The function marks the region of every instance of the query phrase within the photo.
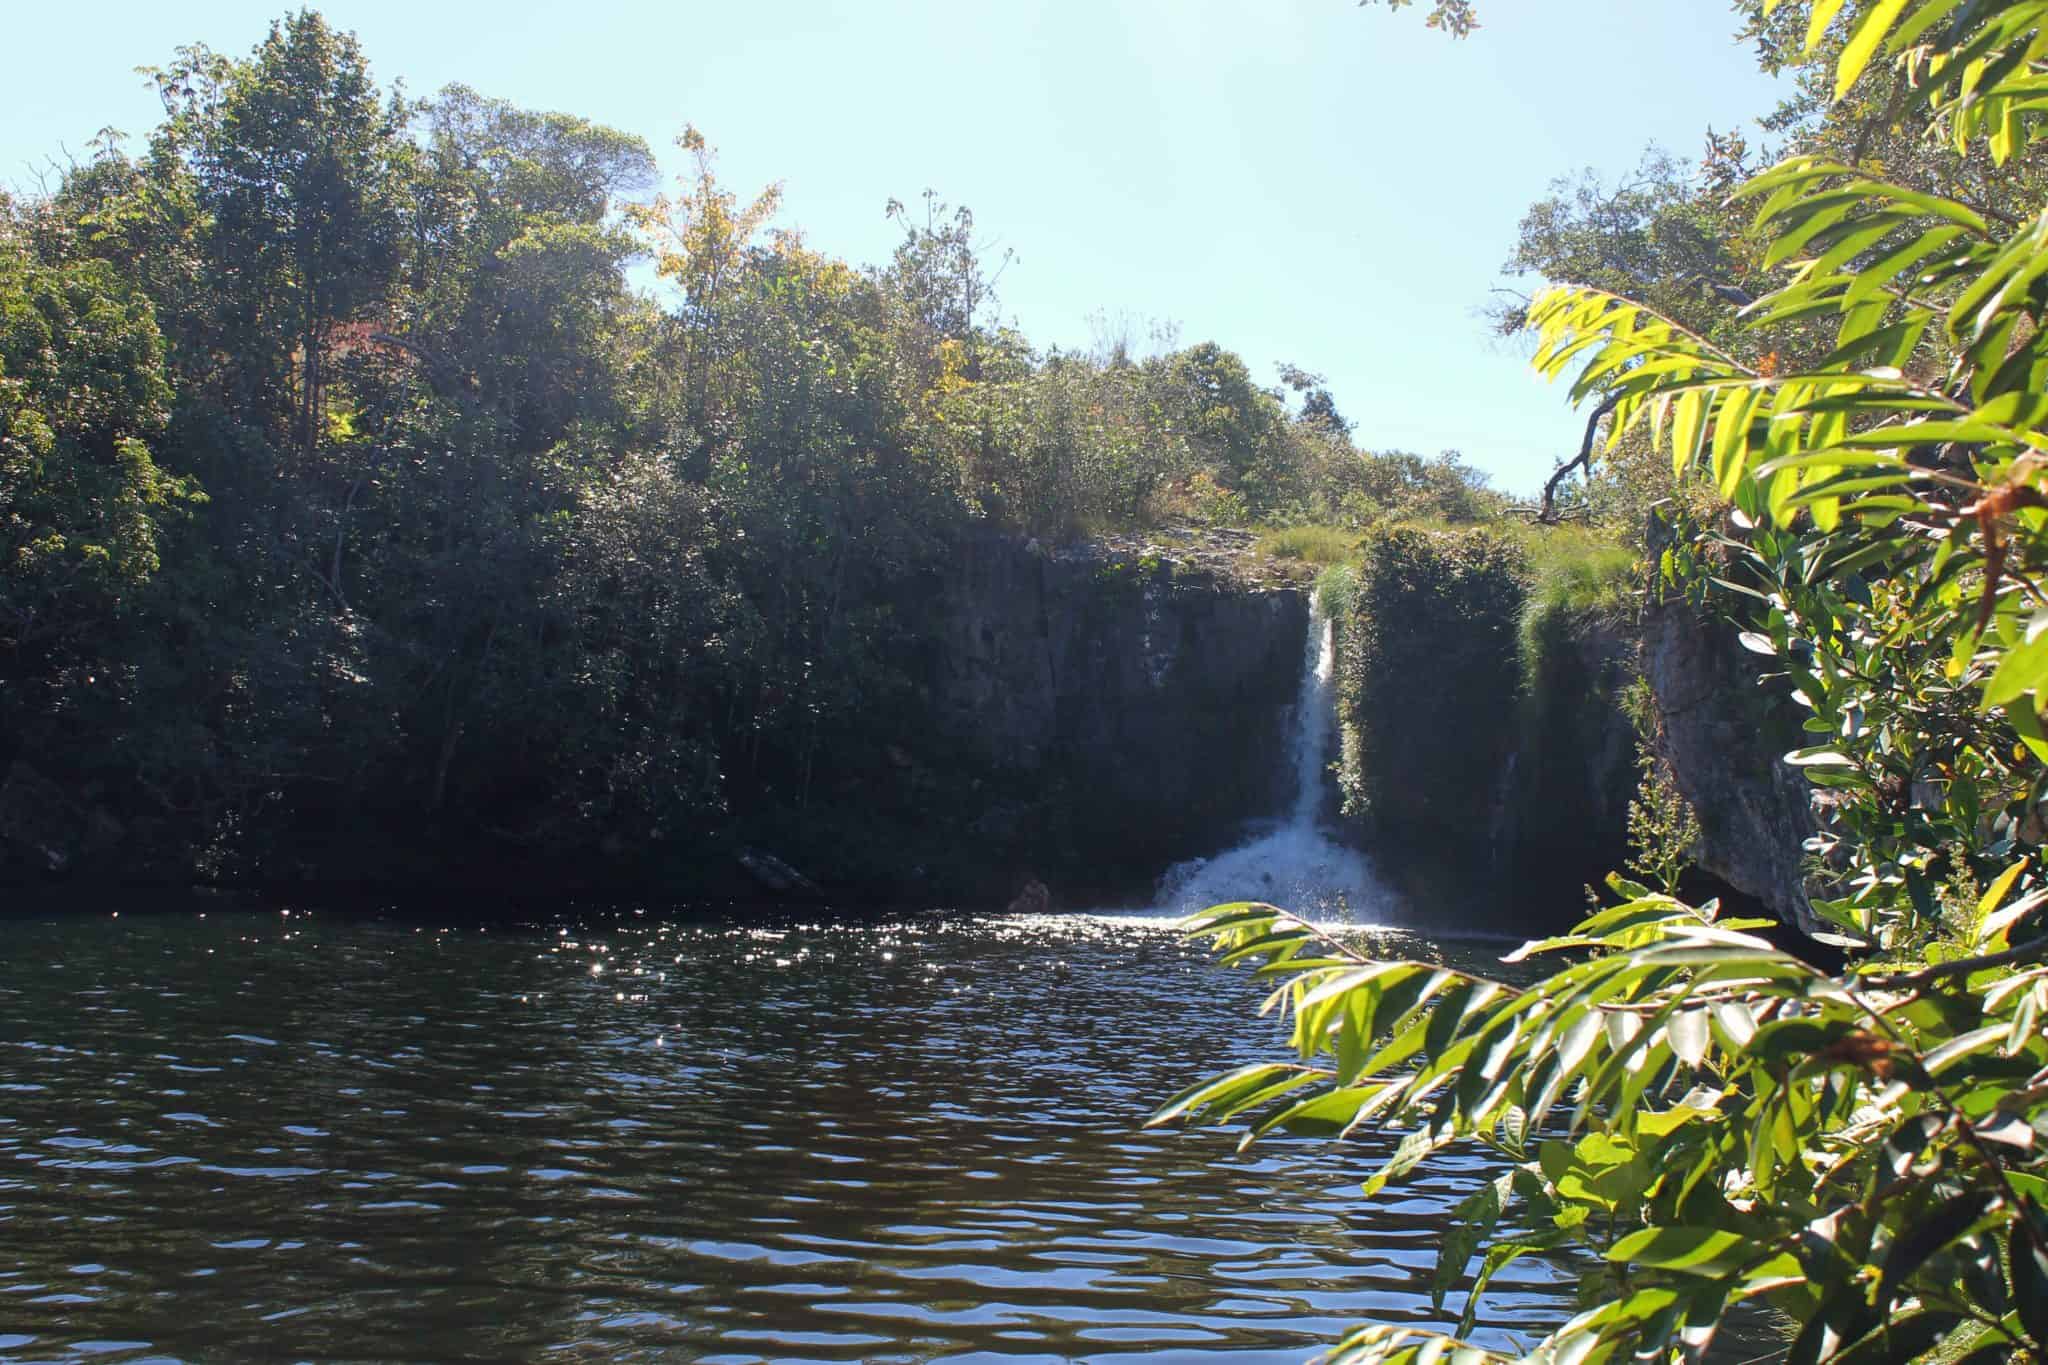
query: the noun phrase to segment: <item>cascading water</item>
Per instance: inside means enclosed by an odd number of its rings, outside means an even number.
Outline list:
[[[1225,852],[1176,864],[1160,879],[1158,909],[1187,914],[1214,904],[1246,900],[1265,901],[1313,918],[1368,921],[1388,919],[1392,898],[1376,879],[1365,856],[1328,838],[1322,822],[1324,784],[1336,734],[1333,696],[1334,632],[1317,595],[1311,599],[1302,678],[1296,704],[1291,750],[1293,796],[1286,816],[1248,841]]]

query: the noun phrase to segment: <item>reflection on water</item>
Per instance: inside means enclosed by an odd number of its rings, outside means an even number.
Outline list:
[[[1367,1210],[1356,1190],[1385,1147],[1275,1141],[1238,1157],[1228,1134],[1140,1132],[1150,1105],[1198,1076],[1272,1051],[1250,975],[1215,968],[1160,920],[1079,916],[737,926],[625,913],[518,931],[453,929],[289,914],[0,921],[0,1358],[468,1360],[1298,1360],[1357,1318],[1432,1320],[1424,1283],[1447,1210],[1483,1174],[1451,1162]],[[1534,1338],[1565,1314],[1554,1271],[1525,1261],[1505,1272],[1482,1336]]]

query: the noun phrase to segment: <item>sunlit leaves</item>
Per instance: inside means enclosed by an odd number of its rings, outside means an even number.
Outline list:
[[[1251,1065],[1191,1088],[1161,1108],[1152,1121],[1247,1119],[1251,1136],[1277,1130],[1329,1136],[1372,1124],[1406,1133],[1365,1191],[1374,1195],[1458,1139],[1492,1146],[1512,1165],[1462,1203],[1433,1280],[1440,1298],[1483,1253],[1482,1271],[1592,1232],[1605,1260],[1629,1268],[1635,1293],[1576,1319],[1537,1352],[1539,1358],[1677,1344],[1685,1328],[1714,1320],[1697,1295],[1835,1302],[1873,1265],[1883,1301],[1919,1303],[1911,1340],[1956,1329],[1963,1318],[1944,1309],[1964,1260],[1993,1275],[1978,1248],[2016,1209],[2004,1175],[2039,1163],[2031,1124],[2048,1124],[2048,1036],[2015,1023],[2038,1006],[2033,988],[1971,995],[1981,976],[1947,967],[1903,976],[1828,976],[1731,923],[1664,897],[1638,895],[1514,956],[1576,959],[1547,979],[1521,986],[1429,964],[1372,961],[1326,931],[1264,904],[1221,906],[1190,922],[1222,954],[1281,977],[1267,1004],[1290,1018],[1299,1062]],[[1454,1349],[1445,1338],[1368,1332],[1349,1337],[1335,1359],[1417,1359]],[[1814,1359],[1879,1351],[1879,1316],[1816,1329]],[[1881,1187],[1891,1191],[1875,1225],[1852,1221],[1861,1243],[1845,1245],[1841,1220],[1815,1210]],[[1981,893],[1986,919],[2040,903],[2038,893],[2016,894],[2029,863],[2018,863]],[[2002,1079],[2037,1074],[2036,1085],[2012,1092]]]
[[[2048,814],[2048,600],[2041,585],[2048,543],[2048,213],[2018,219],[1837,161],[1796,155],[1742,186],[1758,260],[1778,284],[1743,310],[1754,345],[1703,336],[1641,302],[1591,287],[1546,290],[1527,309],[1540,370],[1610,417],[1608,448],[1645,427],[1683,480],[1721,495],[1726,518],[1674,537],[1661,565],[1670,590],[1725,592],[1747,617],[1741,644],[1804,711],[1806,737],[1782,759],[1819,793],[1812,908],[1850,965],[1825,972],[1713,913],[1617,881],[1614,904],[1508,958],[1550,975],[1487,977],[1420,963],[1380,963],[1271,906],[1221,907],[1195,925],[1219,950],[1279,979],[1268,1006],[1288,1016],[1297,1061],[1223,1079],[1197,1095],[1199,1117],[1241,1117],[1251,1132],[1386,1129],[1404,1136],[1365,1189],[1371,1196],[1455,1141],[1490,1147],[1507,1170],[1461,1203],[1432,1284],[1445,1295],[1479,1258],[1479,1282],[1517,1257],[1569,1245],[1598,1255],[1582,1286],[1586,1309],[1527,1353],[1539,1361],[1700,1358],[1730,1304],[1761,1299],[1795,1320],[1794,1363],[2048,1355],[2048,943],[2040,847]],[[1815,0],[1806,44],[1832,51],[1837,99],[1882,78],[1895,104],[1917,101],[1954,146],[1983,141],[1999,163],[2021,153],[2048,112],[2048,0]],[[1347,1336],[1332,1359],[1360,1362],[1484,1361],[1491,1355],[1419,1327],[1374,1328]],[[1159,1117],[1192,1113],[1185,1095]]]

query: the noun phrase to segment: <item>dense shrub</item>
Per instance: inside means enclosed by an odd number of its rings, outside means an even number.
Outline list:
[[[1367,538],[1339,627],[1339,705],[1344,738],[1339,777],[1348,812],[1361,821],[1371,843],[1388,857],[1446,868],[1472,864],[1473,830],[1485,828],[1502,765],[1514,741],[1522,681],[1515,642],[1529,573],[1527,553],[1515,538],[1493,531],[1435,532],[1399,527]]]

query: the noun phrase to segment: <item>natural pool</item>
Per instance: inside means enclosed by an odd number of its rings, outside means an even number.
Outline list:
[[[514,927],[444,928],[429,919],[238,911],[151,913],[139,899],[126,909],[0,921],[0,1360],[950,1360],[1299,1361],[1359,1318],[1434,1320],[1425,1284],[1447,1213],[1486,1168],[1450,1159],[1368,1208],[1356,1192],[1385,1146],[1271,1140],[1240,1157],[1230,1133],[1140,1131],[1152,1105],[1198,1077],[1275,1051],[1251,975],[1214,966],[1160,917],[1095,915],[796,919],[567,912]],[[1481,1337],[1532,1341],[1568,1313],[1569,1290],[1554,1268],[1525,1260],[1496,1281]],[[1387,933],[1381,952],[1479,956],[1494,949]]]

